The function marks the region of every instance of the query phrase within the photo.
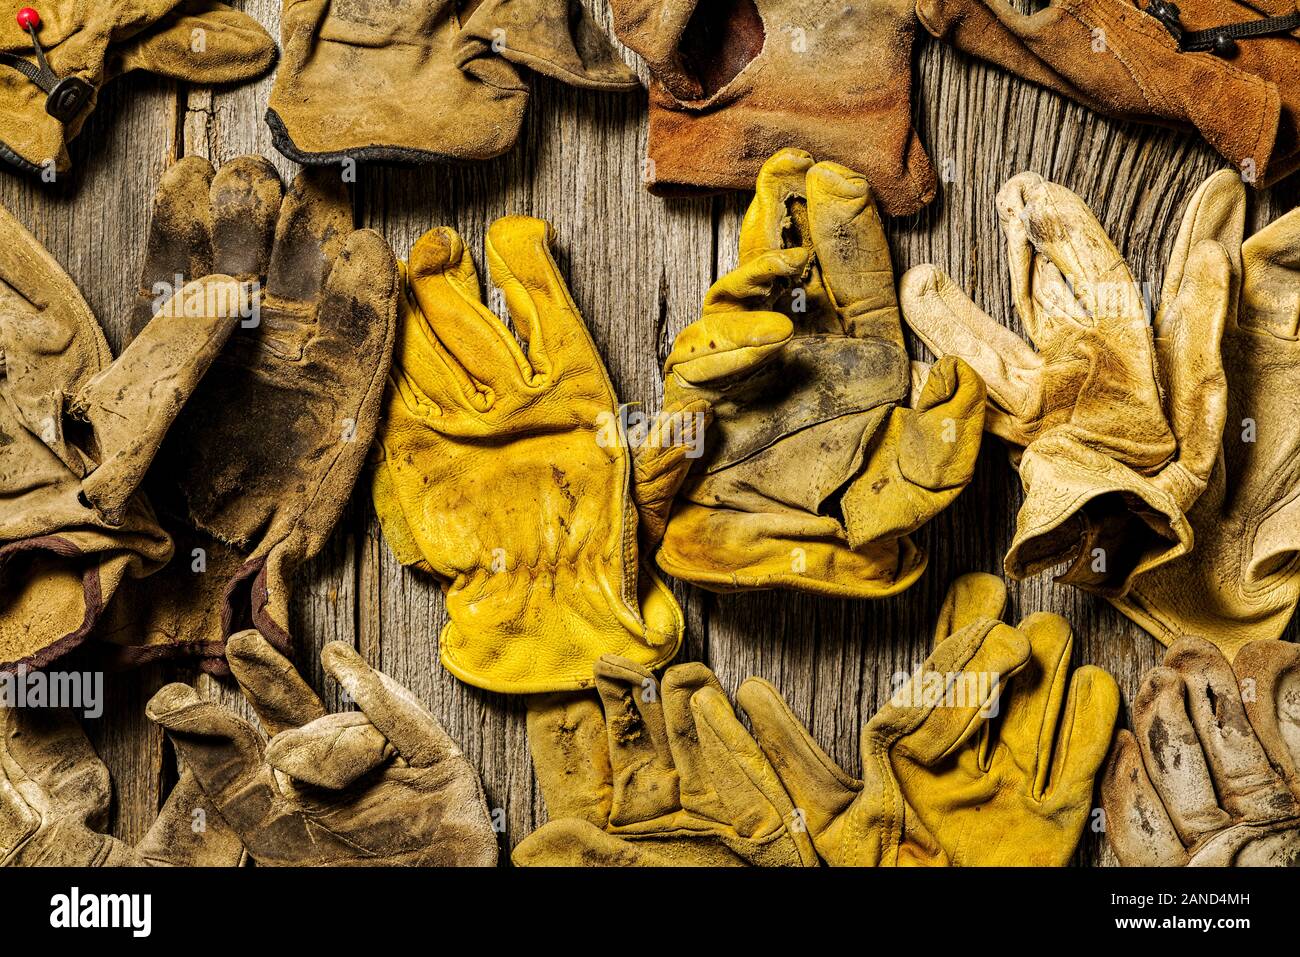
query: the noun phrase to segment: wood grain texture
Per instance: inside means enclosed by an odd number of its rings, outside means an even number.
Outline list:
[[[663,392],[659,371],[674,336],[694,318],[709,283],[733,265],[745,196],[663,201],[640,188],[646,143],[644,95],[599,95],[536,79],[527,120],[517,148],[495,161],[470,166],[362,169],[354,197],[357,224],[381,231],[400,257],[433,225],[459,229],[479,263],[487,224],[511,212],[543,217],[556,227],[558,259],[623,401],[658,407]],[[1157,292],[1182,206],[1219,160],[1192,136],[1110,122],[922,37],[917,56],[917,122],[943,183],[938,201],[915,216],[887,223],[897,271],[928,261],[942,266],[992,315],[1022,333],[1010,301],[993,197],[1002,182],[1021,170],[1034,170],[1076,191],[1095,209],[1139,277]],[[708,662],[730,693],[750,674],[775,682],[824,748],[850,772],[858,770],[857,732],[888,695],[891,675],[912,670],[925,656],[938,607],[952,577],[969,570],[1000,571],[1021,494],[999,442],[987,438],[975,480],[954,505],[916,536],[931,558],[928,572],[910,592],[882,602],[851,602],[777,593],[720,597],[677,584],[690,629],[682,658]],[[156,182],[168,163],[181,155],[205,155],[218,164],[248,151],[269,156],[288,180],[295,167],[274,152],[262,119],[272,80],[232,89],[185,91],[159,80],[132,76],[112,86],[73,151],[76,171],[53,186],[0,172],[0,200],[37,234],[80,285],[115,349],[122,345]],[[481,772],[491,805],[504,811],[503,853],[546,818],[529,762],[521,699],[487,693],[457,682],[438,665],[437,641],[446,616],[436,582],[398,564],[383,541],[363,482],[324,553],[300,573],[293,607],[299,665],[330,706],[341,707],[337,690],[319,669],[319,649],[330,640],[345,640],[411,690],[438,716]],[[239,693],[179,663],[109,677],[109,708],[91,730],[116,783],[115,834],[132,841],[141,837],[175,774],[164,738],[143,717],[143,703],[167,679],[194,681],[205,692],[248,714]],[[1045,575],[1011,586],[1011,618],[1044,609],[1065,615],[1076,627],[1075,661],[1099,664],[1117,677],[1127,702],[1161,653],[1158,644],[1101,601],[1056,585]],[[1299,182],[1252,197],[1252,218],[1259,224],[1296,205]],[[1114,863],[1100,836],[1089,832],[1076,859],[1082,863]],[[278,1],[237,3],[278,34]],[[607,25],[605,0],[588,4]]]

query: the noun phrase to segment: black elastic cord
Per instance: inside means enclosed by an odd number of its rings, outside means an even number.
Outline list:
[[[31,37],[36,58],[36,64],[7,52],[0,52],[0,64],[6,65],[18,71],[47,94],[45,109],[52,116],[65,123],[76,117],[90,100],[94,89],[85,81],[76,77],[60,78],[50,67],[34,26],[29,25],[27,29]]]
[[[1181,52],[1212,52],[1221,56],[1229,56],[1236,52],[1238,40],[1264,36],[1285,34],[1300,29],[1300,13],[1229,24],[1204,30],[1186,31],[1181,21],[1179,8],[1168,0],[1151,0],[1145,11],[1162,23],[1177,42]]]

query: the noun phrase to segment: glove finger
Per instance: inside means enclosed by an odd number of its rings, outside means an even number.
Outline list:
[[[1219,806],[1206,758],[1187,712],[1186,697],[1188,691],[1180,674],[1172,668],[1160,667],[1148,672],[1133,703],[1133,731],[1142,753],[1142,763],[1148,770],[1152,784],[1184,845],[1191,846],[1202,836],[1225,827],[1231,819]]]
[[[546,381],[556,385],[578,373],[603,375],[604,365],[550,250],[554,235],[552,227],[542,220],[523,216],[512,216],[498,220],[489,228],[486,247],[492,281],[501,290],[517,331],[528,347],[528,359],[533,370]],[[606,380],[605,385],[612,397],[612,388]]]
[[[332,676],[412,768],[427,768],[448,760],[462,759],[462,752],[433,715],[418,702],[410,691],[380,672],[371,668],[352,647],[341,641],[332,641],[322,649],[321,658],[324,669]]]
[[[1017,628],[1030,642],[1030,658],[1026,667],[1016,675],[1002,698],[1002,719],[997,727],[996,738],[1006,748],[1005,755],[1030,777],[1033,797],[1040,801],[1047,789],[1053,745],[1066,696],[1073,639],[1072,630],[1065,618],[1049,613],[1036,613],[1025,618]]]
[[[796,208],[806,202],[806,174],[814,164],[813,156],[801,149],[785,148],[775,153],[762,165],[756,178],[755,193],[743,219],[739,237],[739,262],[742,266],[765,254],[795,246],[805,246],[805,251],[799,258],[805,266],[807,262],[806,248],[811,242],[811,236],[806,233],[799,235],[795,217],[800,211]]]
[[[1186,862],[1187,856],[1169,814],[1152,784],[1143,765],[1139,746],[1133,735],[1127,730],[1121,730],[1117,736],[1101,787],[1107,837],[1121,864],[1126,867],[1147,866],[1183,866]]]
[[[317,303],[322,296],[327,279],[347,237],[352,233],[353,216],[345,185],[335,168],[319,167],[304,170],[296,177],[284,196],[279,211],[268,270],[266,291],[269,297],[296,303]]]
[[[1281,813],[1285,816],[1300,814],[1300,804],[1274,769],[1248,720],[1236,678],[1229,663],[1215,645],[1201,639],[1183,638],[1173,644],[1166,655],[1165,665],[1180,672],[1187,687],[1188,713],[1199,737],[1212,774],[1220,806],[1235,817],[1251,820],[1273,820]]]
[[[1273,640],[1261,640],[1248,643],[1238,652],[1232,666],[1241,687],[1243,702],[1251,725],[1271,762],[1296,789],[1300,784],[1300,647],[1293,643]]]
[[[329,271],[314,333],[307,348],[312,360],[334,368],[345,362],[352,363],[376,376],[382,375],[389,367],[390,353],[395,336],[398,305],[403,289],[396,260],[387,242],[374,230],[364,229],[348,233]]]
[[[584,5],[571,3],[567,0],[534,0],[528,4],[508,0],[487,0],[476,7],[463,28],[459,41],[461,66],[474,55],[483,55],[483,46],[511,62],[575,87],[610,91],[631,90],[640,87],[636,75],[623,61],[603,29],[591,18]],[[476,37],[481,43],[468,44],[467,37]]]
[[[665,365],[665,372],[670,382],[681,383],[684,388],[703,387],[748,375],[776,357],[793,336],[793,324],[779,313],[734,311],[709,315],[687,326],[677,337]]]
[[[19,789],[10,781],[2,755],[0,755],[0,862],[6,862],[41,826],[41,815],[23,796]]]
[[[1059,799],[1083,806],[1091,797],[1096,776],[1107,756],[1118,716],[1120,699],[1118,686],[1111,675],[1096,666],[1086,665],[1076,670],[1071,681],[1062,722],[1052,754],[1052,768],[1047,792]]]
[[[1034,341],[1041,346],[1056,335],[1058,326],[1075,325],[1067,304],[1076,300],[1092,324],[1126,324],[1144,320],[1143,300],[1125,261],[1089,207],[1076,194],[1033,173],[1022,173],[1008,181],[998,193],[997,204],[1007,238],[1013,269],[1013,285],[1020,288],[1015,298]],[[1044,257],[1056,270],[1043,273],[1040,265],[1032,267],[1036,273],[1028,288],[1018,281],[1027,274],[1021,264],[1028,255],[1036,265]],[[1038,295],[1042,310],[1028,306],[1029,295]]]
[[[1227,411],[1227,383],[1223,366],[1221,347],[1234,281],[1227,253],[1219,243],[1210,241],[1196,245],[1187,259],[1185,274],[1174,299],[1163,301],[1155,325],[1155,349],[1171,427],[1178,440],[1178,465],[1198,481],[1177,490],[1188,507],[1204,488],[1219,454]]]
[[[325,715],[301,727],[293,727],[276,734],[266,745],[266,761],[272,767],[298,781],[332,790],[343,790],[370,772],[390,761],[397,753],[387,739],[364,714],[357,712],[342,712]]]
[[[407,267],[407,278],[410,290],[430,331],[468,375],[464,378],[482,384],[471,386],[480,394],[475,405],[490,404],[494,392],[522,388],[531,378],[532,370],[514,338],[500,320],[482,304],[479,281],[472,260],[460,236],[448,227],[428,231],[412,248]]]
[[[325,716],[327,712],[320,699],[300,675],[292,663],[254,628],[234,634],[228,640],[226,649],[229,666],[242,691],[257,714],[268,735],[274,736],[287,729],[300,727]]]
[[[1228,253],[1233,271],[1240,273],[1240,255],[1245,225],[1246,201],[1245,188],[1239,175],[1229,170],[1220,170],[1202,183],[1187,205],[1172,250],[1161,293],[1161,303],[1172,301],[1179,295],[1189,258],[1195,248],[1208,240],[1217,242]]]
[[[774,686],[760,678],[750,678],[742,684],[737,694],[737,702],[749,717],[754,736],[806,825],[805,831],[819,835],[851,805],[861,790],[861,782],[847,774],[816,742],[797,718]]]
[[[210,194],[212,214],[213,272],[246,281],[263,281],[268,274],[283,190],[278,174],[268,160],[259,156],[241,156],[223,165],[213,179]]]
[[[191,155],[171,165],[164,173],[154,200],[144,263],[130,330],[132,338],[139,334],[165,302],[189,281],[213,273],[212,210],[209,200],[215,170],[206,159]]]
[[[671,667],[665,672],[661,686],[664,715],[672,762],[677,772],[683,809],[713,812],[713,817],[721,809],[692,708],[692,696],[704,688],[710,688],[722,695],[721,686],[714,674],[703,664],[692,662]]]
[[[176,11],[152,28],[114,45],[111,72],[118,74],[142,70],[192,83],[210,85],[238,82],[253,79],[268,70],[276,58],[276,45],[263,27],[251,17],[224,4],[204,0],[189,7],[190,13]]]
[[[275,797],[276,790],[263,761],[263,742],[257,731],[247,722],[213,702],[202,700],[192,687],[174,682],[161,688],[145,706],[148,717],[165,729],[179,754],[184,768],[194,774],[202,788],[217,806],[223,818],[243,837],[260,826]]]
[[[594,669],[596,687],[603,705],[613,780],[613,790],[610,824],[616,826],[644,822],[674,811],[680,807],[678,780],[674,769],[660,686],[649,671],[628,659],[607,655],[596,661]]]
[[[806,272],[811,256],[810,248],[796,247],[765,251],[744,262],[717,280],[706,293],[702,313],[706,320],[721,314],[740,312],[761,328],[773,325],[771,306],[784,287],[802,276]],[[788,323],[790,318],[781,316]]]
[[[577,819],[550,820],[518,844],[511,856],[512,864],[521,867],[614,867],[669,866],[674,862],[671,858],[654,853],[653,846],[613,836],[586,821]]]
[[[936,648],[949,637],[984,619],[1002,620],[1007,600],[1007,591],[1005,583],[1001,577],[986,573],[968,573],[960,576],[952,582],[947,592],[936,624],[932,646]]]
[[[711,777],[713,793],[724,812],[723,820],[731,825],[742,838],[762,838],[788,828],[794,834],[802,836],[804,862],[811,863],[817,859],[804,827],[797,827],[794,806],[780,779],[760,747],[740,723],[722,691],[706,685],[689,699],[702,755]]]
[[[154,822],[134,851],[150,866],[203,867],[238,867],[246,860],[246,851],[241,840],[202,788],[193,772],[187,769],[181,775]]]
[[[969,364],[984,381],[993,404],[1008,417],[1008,423],[1016,429],[1015,435],[1002,436],[1023,445],[1028,441],[1023,432],[1029,416],[1035,413],[1041,390],[1042,359],[1023,340],[982,312],[949,277],[932,265],[912,268],[904,275],[900,285],[900,296],[905,320],[927,347],[938,356],[954,355]]]
[[[656,418],[643,443],[634,450],[633,496],[638,508],[642,538],[647,547],[652,548],[662,540],[673,502],[694,461],[702,457],[706,430],[712,419],[712,408],[706,401],[696,400],[685,405],[665,410]]]
[[[527,717],[528,738],[534,767],[549,819],[579,818],[602,828],[609,822],[613,789],[613,774],[610,764],[609,741],[597,694],[585,692],[539,695],[529,697]]]
[[[924,767],[932,767],[964,746],[998,711],[1007,680],[1021,670],[1031,654],[1028,638],[1019,631],[999,622],[982,620],[942,642],[903,688],[877,713],[863,730],[863,750],[874,753],[876,741]]]
[[[1300,216],[1300,210],[1294,210],[1270,224],[1247,240],[1242,248],[1243,275],[1239,321],[1244,328],[1254,329],[1287,339],[1294,339],[1300,332]]]
[[[95,751],[77,718],[68,710],[60,708],[0,708],[0,750],[49,796],[51,803],[60,809],[60,816],[76,820],[95,830],[107,827],[112,790],[108,769]]]
[[[808,213],[813,247],[836,309],[849,335],[861,338],[879,338],[905,348],[888,244],[870,187],[865,177],[837,163],[823,162],[814,166],[807,174]]]

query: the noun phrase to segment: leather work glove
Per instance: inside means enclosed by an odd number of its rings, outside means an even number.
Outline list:
[[[554,232],[544,221],[518,216],[497,220],[488,231],[486,247],[492,280],[502,293],[527,356],[501,321],[482,304],[473,260],[457,233],[447,228],[433,229],[415,244],[407,268],[401,332],[378,443],[382,460],[374,472],[373,499],[386,538],[399,561],[436,575],[442,581],[449,620],[440,639],[441,661],[461,681],[510,694],[566,690],[590,686],[594,660],[613,652],[652,668],[674,657],[685,627],[680,609],[667,586],[639,560],[637,495],[644,494],[660,506],[687,462],[681,446],[647,450],[635,469],[618,419],[619,403],[599,355],[549,251]]]
[[[1070,566],[1056,579],[1108,597],[1123,596],[1137,576],[1190,551],[1194,536],[1186,513],[1204,490],[1216,458],[1226,412],[1226,390],[1219,347],[1231,297],[1231,263],[1218,237],[1221,220],[1234,201],[1235,177],[1225,170],[1206,181],[1191,200],[1176,239],[1152,333],[1142,292],[1100,224],[1078,196],[1029,172],[1010,179],[997,196],[999,215],[1007,243],[1013,301],[1034,347],[978,309],[948,276],[928,264],[908,271],[899,291],[906,321],[934,353],[962,357],[984,377],[989,393],[988,429],[1008,441],[1026,493],[1004,569],[1018,580],[1067,561]]]
[[[872,598],[895,594],[912,584],[925,568],[926,558],[907,537],[950,503],[970,481],[981,442],[986,394],[979,377],[959,359],[937,363],[910,408],[911,375],[898,312],[888,248],[867,180],[835,163],[817,163],[801,150],[782,150],[764,165],[741,230],[739,266],[716,283],[706,296],[702,317],[680,333],[665,366],[665,409],[706,406],[713,413],[702,456],[692,460],[657,556],[658,566],[673,576],[713,590],[787,588],[828,595]]]
[[[239,866],[245,859],[243,846],[188,773],[183,774],[144,839],[133,847],[106,834],[112,788],[108,770],[96,754],[76,719],[62,709],[0,708],[0,866]]]
[[[1224,245],[1232,251],[1241,280],[1238,302],[1223,336],[1223,358],[1228,384],[1228,424],[1208,488],[1188,513],[1197,546],[1192,552],[1137,579],[1127,597],[1113,600],[1118,608],[1166,645],[1187,634],[1216,643],[1230,661],[1246,642],[1280,637],[1293,615],[1300,593],[1300,571],[1295,560],[1300,548],[1300,434],[1297,430],[1293,398],[1300,390],[1300,209],[1280,218],[1241,244],[1244,227],[1244,187],[1234,185],[1238,200],[1223,218]]]
[[[268,743],[249,723],[180,683],[163,687],[146,706],[148,715],[165,729],[183,761],[260,866],[495,866],[499,852],[478,774],[442,727],[408,690],[366,664],[350,646],[336,640],[322,650],[322,665],[362,710],[330,714],[292,666],[254,629],[230,637],[228,653],[232,672],[271,738]]]
[[[937,188],[936,176],[911,120],[912,56],[916,20],[911,0],[878,0],[857,4],[808,0],[610,0],[618,38],[644,58],[651,69],[648,185],[657,194],[751,188],[764,158],[786,147],[804,147],[817,156],[863,172],[882,208],[892,216],[910,215],[933,199]]]
[[[276,56],[275,42],[253,18],[222,3],[198,0],[28,0],[0,3],[0,158],[28,172],[39,173],[51,166],[60,174],[71,168],[67,144],[77,136],[97,104],[100,88],[116,77],[138,69],[185,82],[212,85],[253,79],[268,70]]]
[[[521,74],[522,67],[580,88],[625,92],[639,88],[635,74],[624,64],[608,38],[577,0],[478,0],[474,2],[395,0],[384,4],[284,0],[282,18],[284,54],[266,116],[276,148],[288,158],[304,164],[337,164],[343,160],[416,162],[487,159],[509,151],[519,135],[529,96],[529,84]]]
[[[807,823],[820,856],[831,865],[1064,866],[1074,852],[1089,814],[1094,780],[1107,754],[1118,709],[1119,691],[1111,676],[1092,666],[1080,667],[1069,680],[1072,634],[1065,619],[1046,613],[1032,614],[1015,629],[1000,623],[1006,588],[994,575],[972,574],[956,579],[944,604],[932,655],[862,732],[863,780],[850,777],[816,744],[772,685],[753,677],[743,684],[736,699],[749,716],[755,735]]]
[[[736,717],[716,677],[703,664],[691,663],[669,667],[660,685],[650,671],[628,660],[608,655],[595,663],[595,693],[539,696],[529,702],[528,738],[550,821],[517,845],[511,860],[521,866],[817,866],[816,852],[772,766]]]
[[[1300,648],[1289,642],[1262,640],[1244,645],[1231,665],[1218,648],[1199,637],[1181,638],[1167,650],[1163,665],[1147,673],[1132,707],[1132,731],[1120,730],[1101,787],[1109,841],[1123,866],[1300,866]]]
[[[149,477],[150,496],[176,540],[176,557],[156,580],[118,601],[107,638],[119,646],[118,657],[134,663],[170,654],[199,655],[206,670],[224,674],[224,640],[236,631],[255,626],[281,650],[290,648],[289,616],[293,571],[321,551],[361,472],[376,428],[396,330],[398,266],[384,239],[371,230],[353,230],[351,207],[340,179],[323,170],[301,174],[286,192],[268,161],[253,156],[234,159],[217,172],[201,157],[185,158],[167,171],[157,194],[134,328],[147,328],[158,290],[190,277],[221,271],[255,284],[258,295],[203,386],[189,400]]]
[[[28,231],[0,207],[0,502],[0,671],[43,666],[85,640],[124,578],[152,574],[172,555],[172,544],[138,489],[163,438],[245,310],[252,291],[228,275],[208,275],[161,298],[158,315],[145,325],[120,357],[114,361],[98,323],[70,278]]]
[[[1060,0],[1026,15],[1006,0],[920,0],[915,7],[920,21],[931,34],[1030,81],[1049,87],[1096,111],[1117,118],[1197,130],[1248,181],[1264,188],[1300,168],[1300,8],[1294,0],[1178,0],[1177,5],[1159,0]]]

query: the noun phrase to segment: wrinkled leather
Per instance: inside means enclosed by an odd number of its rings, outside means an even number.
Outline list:
[[[521,866],[817,866],[816,852],[772,766],[736,717],[716,677],[702,664],[690,663],[669,667],[660,684],[649,670],[626,659],[606,655],[594,664],[596,692],[540,696],[529,701],[528,741],[550,821],[518,844],[511,859]]]
[[[890,215],[911,215],[934,198],[937,186],[936,176],[911,120],[912,63],[915,17],[910,0],[877,0],[855,4],[816,0],[611,0],[616,35],[648,62],[651,72],[647,181],[653,191],[664,194],[721,189],[749,190],[765,159],[783,148],[796,147],[862,172],[883,209]]]
[[[251,724],[182,684],[165,685],[149,702],[146,713],[165,729],[185,765],[260,866],[494,866],[498,856],[497,843],[478,774],[439,723],[408,690],[366,664],[352,647],[335,641],[322,649],[322,665],[361,710],[328,714],[320,700],[279,652],[254,629],[232,635],[228,646],[231,669],[270,738],[268,742]]]
[[[1148,672],[1132,705],[1132,729],[1119,732],[1101,787],[1109,842],[1124,866],[1300,866],[1300,647],[1276,640],[1253,641],[1241,648],[1232,664],[1213,643],[1187,636],[1170,645],[1162,665]]]
[[[186,158],[167,171],[158,191],[133,329],[149,328],[158,290],[192,276],[224,271],[253,286],[257,295],[205,381],[190,397],[147,479],[151,498],[177,542],[176,556],[155,581],[122,595],[102,636],[117,646],[116,656],[130,663],[179,654],[201,657],[204,669],[224,674],[224,638],[244,628],[256,627],[282,650],[292,646],[289,624],[293,571],[322,550],[363,468],[378,421],[396,330],[399,268],[386,242],[372,230],[353,230],[350,202],[338,177],[320,169],[300,174],[286,192],[269,161],[251,156],[234,159],[216,172],[203,158]]]
[[[1242,243],[1244,228],[1244,189],[1237,184],[1237,201],[1222,219],[1222,243],[1233,253],[1234,273],[1240,277],[1237,302],[1224,333],[1222,351],[1228,386],[1228,411],[1221,449],[1207,488],[1188,513],[1197,547],[1188,555],[1138,578],[1127,597],[1114,600],[1115,606],[1167,645],[1184,635],[1198,636],[1216,644],[1230,660],[1249,641],[1279,638],[1293,616],[1300,593],[1300,441],[1294,399],[1300,387],[1300,210],[1288,213]]]
[[[1239,39],[1231,55],[1181,51],[1167,28],[1145,10],[1148,0],[1057,0],[1026,15],[1007,0],[919,0],[916,7],[919,20],[931,34],[1024,78],[1046,86],[1104,114],[1128,120],[1198,129],[1207,142],[1249,182],[1269,186],[1300,168],[1300,29],[1287,34]],[[1182,0],[1177,5],[1183,25],[1193,31],[1297,13],[1297,0]]]
[[[783,588],[850,597],[882,597],[906,589],[924,570],[926,559],[907,536],[948,505],[968,483],[979,451],[986,393],[978,376],[960,360],[941,361],[930,373],[913,408],[908,406],[912,375],[901,328],[887,243],[867,180],[836,163],[815,163],[806,152],[790,149],[772,156],[762,170],[740,234],[740,265],[717,282],[706,295],[702,317],[679,334],[665,366],[665,408],[707,407],[712,415],[702,456],[693,460],[671,513],[656,561],[669,574],[712,590]]]
[[[1226,413],[1226,388],[1219,349],[1231,294],[1231,267],[1227,251],[1217,239],[1220,223],[1233,205],[1235,176],[1225,170],[1206,181],[1190,201],[1176,239],[1154,323],[1149,325],[1143,295],[1122,257],[1087,206],[1073,193],[1030,172],[1013,177],[999,192],[997,203],[1008,252],[1013,301],[1033,346],[979,310],[950,278],[932,266],[915,267],[904,276],[900,293],[905,320],[934,353],[964,358],[984,377],[989,393],[988,429],[1008,441],[1026,494],[1004,568],[1017,580],[1068,561],[1058,580],[1107,596],[1123,596],[1137,576],[1189,552],[1194,536],[1187,512],[1204,490],[1215,460]]]
[[[79,867],[167,865],[182,866],[238,866],[245,861],[244,847],[189,774],[184,772],[146,836],[134,847],[105,834],[112,795],[109,772],[93,749],[76,719],[61,709],[6,708],[0,708],[0,866],[48,866]]]
[[[101,329],[71,279],[28,231],[0,207],[0,501],[0,670],[44,665],[84,641],[124,579],[155,573],[172,554],[172,544],[140,490],[144,475],[170,428],[239,320],[251,291],[232,276],[209,274],[160,298],[159,311],[115,361]]]
[[[493,281],[502,292],[527,356],[501,321],[481,303],[478,275],[461,238],[449,228],[432,229],[414,246],[407,266],[400,339],[377,443],[382,460],[375,471],[372,494],[385,537],[401,563],[435,574],[443,584],[449,618],[440,640],[440,660],[459,679],[490,690],[520,694],[590,687],[593,662],[605,653],[621,655],[651,668],[672,659],[684,634],[681,610],[665,584],[639,560],[637,495],[663,504],[686,463],[680,447],[646,448],[635,470],[618,418],[619,403],[599,355],[550,252],[554,231],[542,220],[515,216],[496,221],[487,232],[487,255]]]
[[[476,3],[354,0],[285,0],[282,16],[284,55],[266,116],[276,147],[290,159],[307,164],[337,163],[343,160],[419,162],[491,158],[511,149],[519,134],[529,97],[529,84],[521,73],[522,67],[580,88],[614,91],[636,90],[640,83],[581,5],[569,0],[480,0]]]
[[[1119,690],[1109,674],[1087,665],[1070,674],[1071,630],[1065,619],[1046,613],[1032,614],[1013,629],[999,621],[1005,602],[1005,585],[992,575],[971,574],[954,581],[936,629],[934,650],[924,664],[862,731],[862,778],[851,777],[819,747],[772,685],[753,677],[742,685],[737,700],[750,719],[756,737],[805,820],[819,854],[828,864],[867,866],[1063,866],[1073,854],[1090,811],[1094,779],[1106,757],[1118,709]]]
[[[51,68],[60,78],[75,77],[90,84],[94,95],[73,118],[64,124],[46,111],[47,93],[12,66],[0,64],[0,157],[33,173],[52,163],[59,173],[71,168],[67,144],[77,136],[96,105],[101,87],[120,74],[140,69],[190,83],[219,84],[253,79],[271,67],[276,55],[275,43],[259,23],[246,14],[211,0],[56,0],[0,2],[0,51],[37,64],[30,33],[19,27],[15,16],[24,7],[35,6],[43,23],[37,34]]]

